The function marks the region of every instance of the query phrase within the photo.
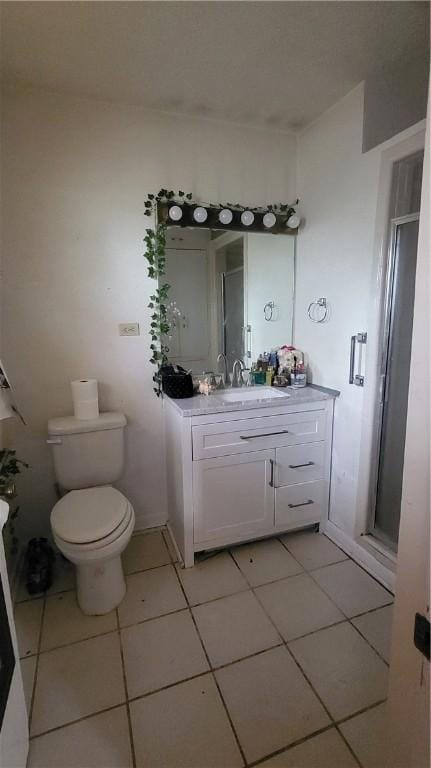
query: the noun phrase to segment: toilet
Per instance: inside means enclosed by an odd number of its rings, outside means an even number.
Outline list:
[[[76,566],[78,604],[86,615],[101,615],[109,612],[119,605],[125,594],[126,588],[121,559],[121,555],[129,542],[134,528],[135,518],[133,507],[125,496],[111,485],[120,477],[124,463],[124,430],[127,421],[124,414],[109,412],[90,420],[79,420],[72,416],[53,418],[48,421],[48,443],[52,449],[55,473],[61,496],[51,511],[51,526],[54,540],[61,553]]]

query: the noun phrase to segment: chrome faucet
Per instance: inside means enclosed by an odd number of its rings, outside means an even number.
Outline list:
[[[232,380],[231,387],[242,387],[245,383],[243,379],[242,372],[245,368],[243,361],[239,359],[236,359],[233,365],[232,376]]]
[[[229,383],[229,378],[228,367],[227,358],[225,354],[224,353],[220,353],[217,358],[217,363],[218,363],[222,360],[223,360],[224,366],[224,386],[227,386]]]

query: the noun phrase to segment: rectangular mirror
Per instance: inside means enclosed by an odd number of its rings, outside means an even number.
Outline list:
[[[169,360],[196,374],[218,370],[217,357],[220,353],[225,354],[230,372],[236,359],[241,359],[247,368],[262,354],[275,346],[292,343],[295,269],[295,237],[241,232],[221,232],[216,230],[173,227],[168,227],[166,245],[166,273],[162,280],[170,284],[168,315],[172,330],[167,343]]]

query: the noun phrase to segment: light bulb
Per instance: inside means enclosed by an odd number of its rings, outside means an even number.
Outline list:
[[[193,212],[193,216],[194,220],[198,223],[204,223],[208,217],[208,213],[206,209],[201,206],[197,206]]]
[[[276,216],[271,212],[267,212],[263,217],[263,223],[266,229],[272,228],[275,225],[276,221]]]
[[[231,223],[233,218],[233,215],[231,210],[226,208],[220,211],[218,216],[219,220],[222,224],[227,225]]]
[[[241,221],[244,226],[250,226],[253,224],[254,220],[254,215],[252,211],[246,210],[242,212],[241,217]]]
[[[174,221],[178,221],[181,220],[183,213],[181,207],[177,205],[174,205],[169,208],[169,218]]]
[[[300,219],[299,215],[295,212],[296,213],[291,214],[286,223],[288,227],[292,229],[296,229],[299,225],[300,223]]]

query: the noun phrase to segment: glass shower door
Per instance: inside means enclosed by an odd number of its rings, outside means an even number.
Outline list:
[[[386,341],[382,374],[384,378],[381,418],[381,425],[374,524],[374,534],[392,549],[397,549],[400,515],[407,413],[415,286],[417,246],[418,242],[419,216],[415,214],[392,221],[392,232],[386,320]]]

